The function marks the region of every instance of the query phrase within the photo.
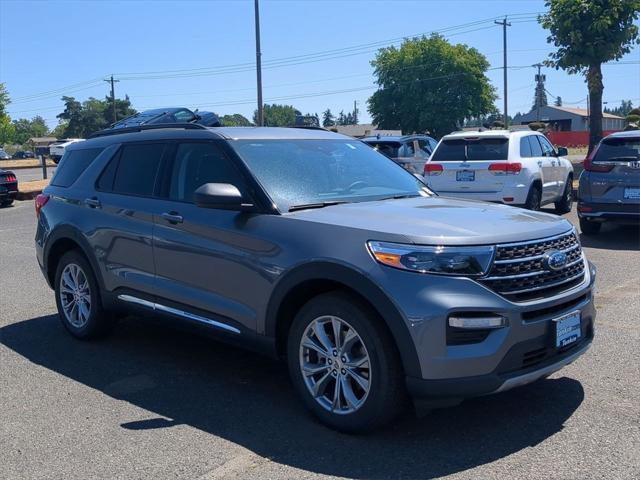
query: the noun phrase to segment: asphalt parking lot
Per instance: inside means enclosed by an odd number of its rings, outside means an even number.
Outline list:
[[[37,168],[13,169],[12,171],[16,176],[19,183],[24,182],[30,181],[39,180],[43,179],[43,175],[42,168],[41,167]],[[48,178],[52,177],[56,167],[47,167],[47,172]],[[0,162],[0,168],[2,168],[2,164]]]
[[[581,238],[588,256],[598,267],[596,302],[599,311],[595,343],[589,352],[575,363],[546,380],[502,394],[470,400],[458,407],[437,411],[418,420],[409,414],[391,428],[366,436],[349,436],[333,432],[311,419],[294,396],[283,364],[211,341],[148,319],[129,319],[121,323],[113,336],[100,342],[82,343],[66,334],[56,316],[54,299],[38,269],[33,246],[35,223],[32,200],[0,210],[0,479],[197,479],[408,478],[525,478],[530,479],[639,478],[640,470],[640,231],[633,227],[605,227],[599,237]],[[577,224],[574,211],[566,216]]]

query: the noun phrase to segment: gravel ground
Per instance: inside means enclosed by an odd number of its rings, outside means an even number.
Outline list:
[[[90,344],[73,340],[63,330],[55,314],[54,300],[38,269],[33,249],[34,217],[32,200],[0,211],[0,479],[215,479],[400,478],[531,479],[640,478],[640,234],[637,228],[606,226],[599,237],[581,239],[589,257],[599,268],[596,302],[599,311],[596,339],[589,353],[548,380],[498,395],[469,400],[458,407],[438,411],[419,419],[408,415],[386,430],[366,436],[346,436],[326,429],[308,416],[294,395],[283,364],[148,320],[132,319],[121,324],[112,337]],[[574,212],[566,217],[577,223]]]

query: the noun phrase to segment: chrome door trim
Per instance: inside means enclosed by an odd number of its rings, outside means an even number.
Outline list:
[[[242,333],[239,329],[221,322],[205,317],[171,307],[166,306],[161,304],[152,302],[129,295],[122,294],[117,297],[119,300],[143,306],[154,310],[158,310],[167,313],[203,323],[227,331],[237,334]]]

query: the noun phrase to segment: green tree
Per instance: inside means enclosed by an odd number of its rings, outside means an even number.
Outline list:
[[[536,84],[534,95],[533,109],[537,109],[539,105],[539,107],[547,106],[548,102],[547,95],[545,89],[544,84],[540,82]]]
[[[557,96],[554,102],[554,105],[560,107],[562,106],[562,98],[559,96]]]
[[[60,121],[56,127],[49,132],[49,135],[54,137],[58,139],[64,138],[65,137],[65,133],[68,126],[68,122],[62,121]]]
[[[4,83],[0,83],[0,147],[14,142],[15,128],[6,112],[7,105],[11,103],[9,95]]]
[[[223,115],[220,119],[222,126],[251,126],[253,125],[247,118],[240,114],[230,114],[228,115]]]
[[[631,51],[633,45],[640,42],[638,35],[638,26],[634,24],[640,13],[640,0],[546,0],[547,13],[539,18],[541,25],[552,33],[546,40],[557,47],[557,51],[551,53],[547,64],[556,68],[565,70],[572,74],[580,73],[585,75],[589,96],[590,115],[589,124],[589,153],[602,137],[602,96],[604,88],[601,66],[605,62],[619,60],[622,56]]]
[[[28,143],[29,139],[33,137],[40,137],[46,135],[48,129],[43,117],[37,116],[30,120],[22,118],[12,122],[14,127],[14,137],[13,141],[18,144],[21,145]]]
[[[118,120],[131,116],[138,112],[133,108],[132,108],[130,99],[127,94],[124,99],[116,98],[115,102],[116,106],[116,114]],[[110,125],[115,122],[113,122],[113,109],[111,100],[111,96],[106,96],[104,101],[105,105],[104,112],[105,120],[108,125]]]
[[[263,108],[264,117],[264,126],[290,126],[295,124],[296,110],[293,106],[287,105],[270,104],[272,105],[265,104]],[[254,123],[257,124],[257,109],[254,113]]]
[[[336,122],[335,118],[330,109],[326,109],[322,114],[322,119],[323,117],[322,124],[324,128],[328,127],[335,126]]]
[[[380,49],[372,63],[378,89],[367,102],[374,123],[381,128],[390,129],[400,128],[405,132],[420,132],[429,131],[437,137],[449,133],[462,124],[465,118],[477,117],[494,111],[495,91],[485,73],[489,67],[487,59],[475,49],[462,44],[453,45],[439,35],[404,40],[400,48],[392,47]]]

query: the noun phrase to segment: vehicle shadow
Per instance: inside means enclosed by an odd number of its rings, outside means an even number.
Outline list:
[[[640,226],[634,225],[618,225],[605,223],[599,233],[594,235],[585,235],[580,232],[580,238],[581,244],[585,247],[597,249],[629,251],[632,250],[640,250]]]
[[[498,395],[470,400],[458,407],[442,410],[418,419],[410,414],[386,430],[361,436],[339,434],[319,424],[305,412],[290,386],[284,364],[146,319],[128,319],[122,322],[110,338],[97,342],[81,342],[71,338],[54,315],[26,320],[0,328],[0,343],[35,363],[115,398],[129,402],[158,416],[147,420],[133,419],[122,424],[122,428],[138,430],[165,428],[185,424],[233,442],[275,462],[318,473],[353,478],[429,478],[447,475],[491,462],[541,442],[563,429],[565,422],[581,404],[585,393],[579,381],[567,378],[548,380]]]

